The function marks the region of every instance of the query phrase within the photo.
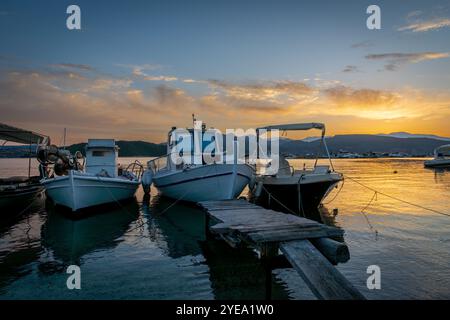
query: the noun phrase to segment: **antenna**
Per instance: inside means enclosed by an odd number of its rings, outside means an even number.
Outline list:
[[[63,148],[65,151],[66,143],[66,128],[64,128],[63,143]]]

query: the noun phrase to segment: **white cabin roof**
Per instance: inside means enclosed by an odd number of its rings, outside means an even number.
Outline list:
[[[116,148],[115,140],[113,139],[88,139],[88,143],[86,147],[89,148]]]

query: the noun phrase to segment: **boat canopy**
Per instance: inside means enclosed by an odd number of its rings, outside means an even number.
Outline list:
[[[308,130],[313,129],[318,129],[322,130],[322,136],[326,135],[325,134],[325,124],[319,123],[298,123],[294,124],[286,124],[274,125],[258,128],[257,127],[257,131],[265,129],[266,130],[274,130],[276,129],[284,131]]]
[[[30,131],[14,127],[1,123],[0,124],[0,139],[12,142],[20,143],[25,144],[40,144],[49,143],[49,137],[47,136]]]
[[[442,154],[450,154],[450,144],[446,144],[448,145],[444,145],[437,147],[434,151],[435,155]]]

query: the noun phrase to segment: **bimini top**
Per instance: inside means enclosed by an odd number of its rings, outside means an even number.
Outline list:
[[[0,139],[12,142],[20,143],[25,144],[45,144],[50,143],[49,137],[44,135],[27,130],[22,129],[14,127],[1,123],[0,124]]]
[[[439,154],[439,153],[443,154],[448,153],[446,154],[450,154],[450,144],[446,144],[448,145],[444,145],[437,147],[434,151],[435,155]]]
[[[270,130],[274,130],[276,129],[284,131],[284,130],[288,131],[303,130],[318,129],[322,130],[322,136],[324,136],[325,132],[325,124],[319,123],[298,123],[294,124],[286,124],[274,125],[263,127],[257,128],[257,130],[263,130],[261,129]]]

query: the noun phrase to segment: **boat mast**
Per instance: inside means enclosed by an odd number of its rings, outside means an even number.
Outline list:
[[[30,135],[29,151],[28,168],[28,178],[30,178],[31,174],[31,162],[32,146],[32,140]]]
[[[63,141],[63,148],[65,151],[66,147],[66,128],[64,128]]]

